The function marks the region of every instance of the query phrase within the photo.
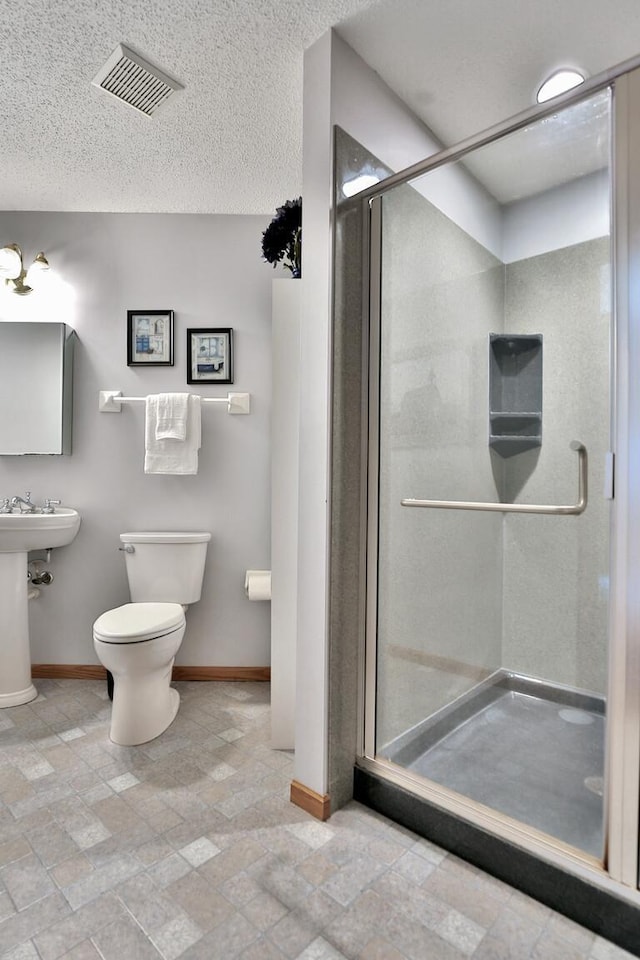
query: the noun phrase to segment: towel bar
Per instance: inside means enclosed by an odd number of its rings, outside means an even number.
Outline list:
[[[251,396],[249,393],[231,392],[225,397],[201,397],[201,404],[227,404],[227,413],[241,415],[250,413],[250,400]],[[124,404],[132,404],[145,403],[147,397],[135,397],[123,396],[121,391],[108,390],[99,392],[99,412],[120,413]]]

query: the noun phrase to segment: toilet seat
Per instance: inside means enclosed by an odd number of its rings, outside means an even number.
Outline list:
[[[137,643],[164,636],[185,625],[184,609],[180,604],[164,602],[141,602],[139,603],[128,603],[105,612],[96,620],[93,629],[94,638],[105,643],[118,644],[128,644]]]

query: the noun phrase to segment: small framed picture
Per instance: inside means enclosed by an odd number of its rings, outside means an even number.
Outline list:
[[[173,322],[174,314],[172,310],[129,310],[127,314],[127,365],[132,366],[173,366]]]
[[[187,332],[187,382],[191,384],[203,382],[226,384],[233,384],[233,330],[229,328],[189,328]]]

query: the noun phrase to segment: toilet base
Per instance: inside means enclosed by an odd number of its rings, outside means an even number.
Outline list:
[[[100,661],[113,678],[113,692],[110,737],[114,743],[125,746],[132,746],[148,742],[161,735],[174,720],[179,707],[179,696],[177,691],[170,686],[174,661],[184,635],[185,625],[183,616],[181,625],[170,633],[135,642],[106,642],[94,632],[94,646]]]
[[[172,723],[178,712],[180,700],[178,691],[169,685],[173,661],[164,677],[140,678],[114,674],[114,683],[112,713],[110,732],[110,740],[118,745],[131,746],[146,743],[160,736]]]

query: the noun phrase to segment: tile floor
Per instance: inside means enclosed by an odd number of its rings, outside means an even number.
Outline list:
[[[91,681],[36,681],[40,696],[30,704],[0,711],[0,956],[9,960],[276,960],[406,960],[620,960],[631,955],[354,802],[321,824],[287,801],[293,758],[269,747],[269,686],[256,683],[178,683],[183,701],[177,720],[160,739],[136,748],[117,747],[108,740],[109,703],[104,684]]]

